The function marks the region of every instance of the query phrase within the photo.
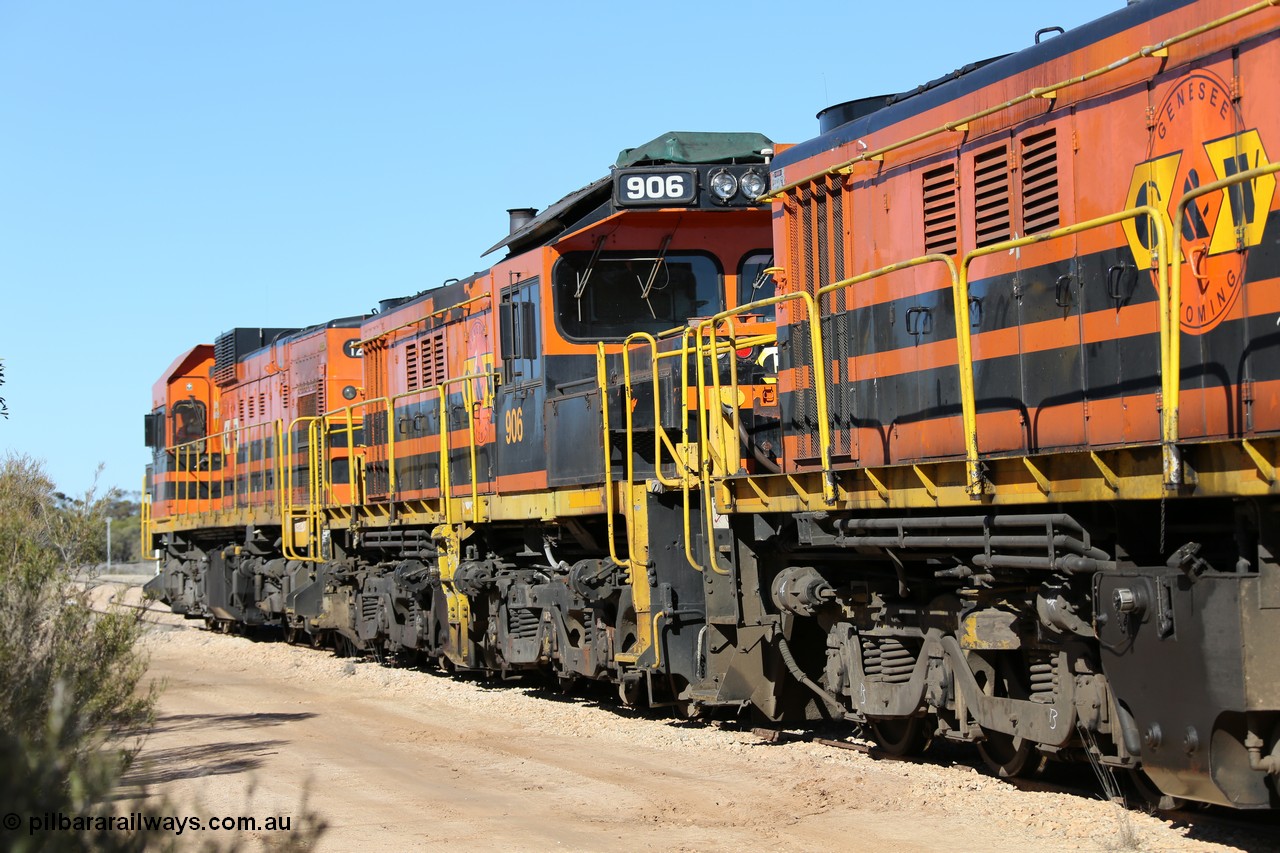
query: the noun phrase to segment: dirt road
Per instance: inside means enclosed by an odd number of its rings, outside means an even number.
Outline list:
[[[165,683],[157,724],[129,781],[170,798],[190,815],[291,816],[296,827],[306,807],[329,825],[319,850],[462,848],[492,850],[828,850],[882,851],[1029,850],[1227,850],[1256,847],[1258,836],[1171,823],[1088,796],[1022,791],[962,764],[937,766],[875,760],[863,754],[794,739],[769,745],[747,728],[673,721],[600,706],[600,698],[568,697],[525,686],[501,687],[336,658],[324,652],[213,634],[168,615],[149,637],[153,676]]]

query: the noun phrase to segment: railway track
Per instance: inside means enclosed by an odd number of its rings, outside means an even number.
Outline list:
[[[117,600],[120,592],[139,587],[140,583],[124,580],[110,580],[89,579],[80,581],[83,591],[90,594],[91,600],[93,591],[102,587],[113,587],[120,591],[112,594],[110,600],[104,603],[89,601],[88,606],[93,613],[107,614],[113,609],[127,609],[141,613],[141,621],[169,630],[192,630],[204,627],[199,623],[175,619],[166,607],[157,608],[154,602],[139,604]]]
[[[1193,804],[1171,809],[1159,809],[1148,799],[1146,794],[1113,772],[1105,783],[1084,764],[1049,764],[1043,776],[999,779],[1020,791],[1072,796],[1093,800],[1108,799],[1125,809],[1153,814],[1176,828],[1189,828],[1188,836],[1223,843],[1235,843],[1249,850],[1276,849],[1280,835],[1280,814],[1269,811],[1234,811],[1214,806],[1197,807]],[[909,764],[947,764],[972,768],[990,776],[981,759],[956,745],[942,744],[919,756],[898,756],[882,750],[868,740],[845,740],[822,736],[814,732],[796,732],[757,727],[750,731],[766,743],[804,742],[839,750],[857,752],[877,761],[898,762]]]
[[[1199,808],[1188,806],[1171,809],[1156,809],[1133,785],[1123,785],[1114,772],[1108,782],[1082,764],[1050,764],[1043,775],[1026,778],[1008,778],[1001,781],[1020,791],[1072,796],[1093,800],[1108,799],[1129,810],[1153,813],[1176,828],[1186,827],[1190,837],[1209,837],[1222,844],[1224,835],[1247,849],[1272,849],[1280,835],[1280,814],[1269,812],[1237,812],[1213,807]],[[749,732],[766,744],[809,743],[835,750],[857,752],[875,761],[922,765],[946,765],[966,767],[991,775],[974,751],[946,742],[937,743],[922,756],[899,756],[881,749],[868,740],[841,739],[836,732],[821,730],[799,731],[776,728],[752,727]],[[206,630],[217,633],[198,620],[177,619],[165,610],[157,610],[152,603],[139,604],[115,600],[117,592],[106,606],[90,606],[94,612],[107,613],[112,608],[124,608],[141,613],[141,620],[165,630]],[[117,587],[120,592],[136,587],[136,582],[110,580],[85,582],[86,591],[103,586]],[[730,721],[712,721],[706,725],[740,725]],[[369,656],[370,661],[387,664]]]

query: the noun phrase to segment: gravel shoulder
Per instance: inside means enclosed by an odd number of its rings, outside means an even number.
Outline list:
[[[486,850],[637,850],[839,849],[856,851],[1053,850],[1211,851],[1265,849],[1266,836],[1247,831],[1184,824],[1117,807],[1094,795],[1020,790],[961,762],[950,766],[874,760],[869,755],[790,737],[768,744],[746,727],[669,720],[619,709],[595,696],[564,696],[526,685],[496,685],[336,658],[331,653],[211,633],[160,612],[147,641],[153,678],[164,685],[156,723],[121,794],[140,791],[168,798],[180,814],[290,816],[298,823],[308,811],[328,824],[317,849],[420,849],[448,844]],[[108,582],[96,596],[137,602],[137,588]]]

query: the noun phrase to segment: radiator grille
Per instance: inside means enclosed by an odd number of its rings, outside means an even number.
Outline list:
[[[216,385],[222,386],[233,383],[236,378],[236,345],[234,332],[228,332],[220,335],[215,339],[214,350],[215,360],[212,377]]]

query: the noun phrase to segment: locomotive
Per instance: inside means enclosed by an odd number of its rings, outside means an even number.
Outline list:
[[[1280,675],[1272,651],[1280,637],[1277,455],[1280,451],[1280,261],[1275,172],[1265,147],[1280,145],[1280,122],[1267,97],[1280,73],[1280,1],[1142,0],[1070,32],[1042,31],[1029,49],[969,65],[909,92],[858,99],[822,111],[818,137],[788,148],[754,135],[669,134],[622,155],[610,174],[540,212],[517,210],[493,268],[363,316],[302,330],[236,330],[179,358],[154,388],[146,532],[162,557],[152,588],[177,610],[219,626],[274,625],[296,640],[506,676],[528,671],[615,683],[623,702],[666,706],[681,714],[748,709],[767,720],[830,719],[860,725],[889,753],[918,753],[934,738],[973,743],[996,774],[1030,774],[1049,759],[1086,761],[1141,776],[1166,807],[1184,800],[1263,810],[1280,805]]]

